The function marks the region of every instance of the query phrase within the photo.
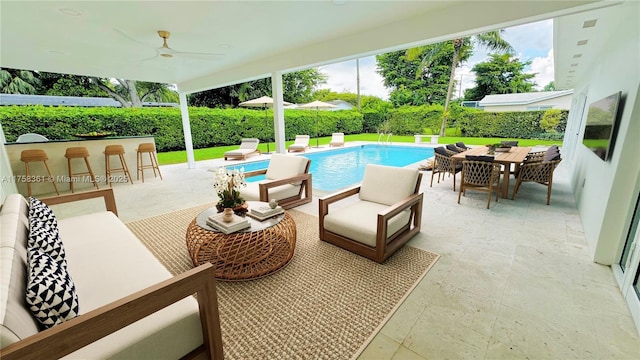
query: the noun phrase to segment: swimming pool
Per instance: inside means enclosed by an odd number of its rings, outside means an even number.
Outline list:
[[[376,164],[403,167],[424,160],[433,156],[433,147],[421,147],[369,144],[360,146],[348,147],[338,149],[305,154],[301,155],[311,159],[310,171],[313,175],[313,188],[317,190],[332,192],[361,182],[364,175],[364,171],[367,164]],[[269,160],[264,160],[236,165],[226,167],[230,169],[244,167],[246,172],[268,168]],[[247,178],[247,181],[257,181],[264,178],[264,176]]]

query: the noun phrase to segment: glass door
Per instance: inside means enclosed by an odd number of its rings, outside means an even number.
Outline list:
[[[618,263],[614,268],[614,273],[623,294],[626,300],[633,318],[636,324],[636,327],[640,333],[640,285],[639,281],[640,275],[640,233],[639,229],[640,217],[640,194],[638,194],[630,225],[627,232],[623,250]]]

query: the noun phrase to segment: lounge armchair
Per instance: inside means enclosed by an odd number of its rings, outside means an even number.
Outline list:
[[[458,196],[458,204],[460,204],[461,195],[466,195],[468,189],[483,191],[488,192],[487,210],[490,206],[492,192],[496,192],[496,201],[498,201],[498,195],[500,191],[499,183],[501,168],[500,164],[493,163],[494,157],[488,156],[468,156],[462,163],[462,170],[461,183]]]
[[[288,152],[304,152],[309,148],[309,144],[310,136],[308,135],[296,135],[296,137],[294,143],[288,147]]]
[[[557,146],[553,146],[545,152],[542,161],[529,161],[521,164],[516,175],[516,182],[511,199],[513,200],[522,182],[535,182],[547,186],[547,205],[549,205],[551,196],[553,177],[553,172],[557,166],[562,160]]]
[[[434,149],[434,161],[432,171],[432,175],[431,180],[430,187],[432,187],[435,174],[438,174],[438,184],[442,175],[444,180],[444,174],[448,173],[454,177],[453,182],[453,189],[455,192],[456,186],[456,174],[462,170],[462,165],[453,161],[450,157],[455,153],[442,147],[438,147]]]
[[[288,209],[312,201],[312,177],[309,172],[310,160],[301,156],[295,156],[280,154],[273,154],[267,169],[260,170],[246,173],[245,177],[250,177],[264,174],[266,179],[254,182],[247,182],[247,187],[239,189],[241,196],[246,200],[267,202],[272,199],[276,199],[281,207]]]
[[[344,146],[344,133],[333,133],[332,136],[332,138],[329,145],[331,147],[337,147]]]
[[[380,263],[382,263],[421,230],[423,194],[419,192],[422,175],[417,169],[401,168],[369,164],[366,168],[362,185],[319,199],[319,219],[320,239]],[[358,194],[358,199],[354,202],[349,199],[348,205],[341,204],[330,209],[330,205]]]
[[[246,160],[247,157],[254,155],[259,155],[260,151],[257,148],[259,143],[259,139],[255,138],[244,138],[241,142],[239,149],[235,150],[228,151],[224,153],[224,160],[237,159]]]

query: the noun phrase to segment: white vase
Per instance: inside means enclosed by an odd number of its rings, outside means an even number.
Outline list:
[[[224,207],[222,220],[225,222],[230,222],[234,219],[233,218],[234,213],[232,208],[225,208]]]

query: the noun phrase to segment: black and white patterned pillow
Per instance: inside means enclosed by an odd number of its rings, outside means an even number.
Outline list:
[[[26,294],[26,301],[31,312],[39,323],[46,329],[70,319],[79,315],[79,304],[75,286],[73,281],[68,273],[66,268],[61,266],[50,256],[46,253],[38,249],[28,249],[29,267]]]
[[[59,264],[65,267],[67,267],[65,250],[59,234],[57,219],[51,209],[45,204],[36,198],[30,197],[29,219],[30,225],[30,229],[28,243],[28,248],[38,248],[48,254]]]

